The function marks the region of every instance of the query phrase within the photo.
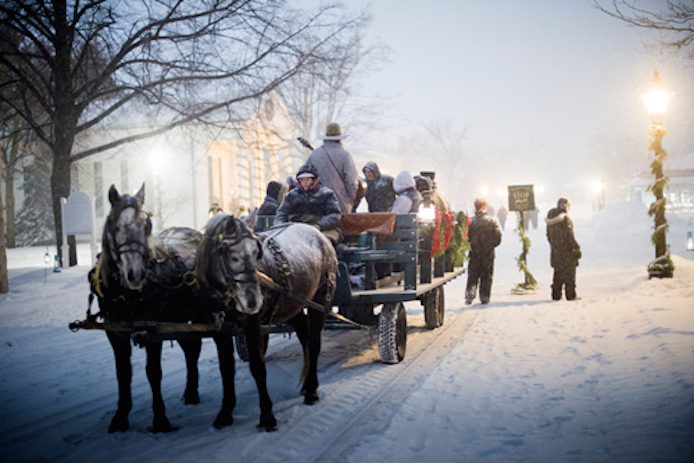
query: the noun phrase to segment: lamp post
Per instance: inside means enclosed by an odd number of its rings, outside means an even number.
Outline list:
[[[666,242],[666,236],[668,225],[665,215],[666,204],[663,192],[669,179],[663,175],[663,160],[669,155],[662,147],[662,138],[667,132],[663,124],[664,117],[670,93],[665,87],[656,69],[650,83],[647,92],[643,95],[648,112],[652,122],[648,138],[649,143],[647,149],[654,151],[654,159],[651,165],[651,170],[655,177],[655,182],[647,188],[654,193],[655,200],[649,209],[649,215],[654,216],[654,231],[652,238],[655,248],[656,259],[648,264],[649,278],[669,278],[673,276],[674,266],[670,258]]]

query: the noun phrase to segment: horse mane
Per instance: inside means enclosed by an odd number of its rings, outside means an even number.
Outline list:
[[[219,232],[219,229],[222,228],[228,217],[234,217],[224,214],[219,214],[212,217],[205,226],[203,237],[198,247],[196,255],[196,260],[194,272],[196,278],[201,286],[209,286],[206,274],[206,270],[210,264],[212,253],[214,249],[214,239]]]

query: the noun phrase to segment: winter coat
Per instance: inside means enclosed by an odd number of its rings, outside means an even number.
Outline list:
[[[494,259],[495,255],[495,249],[501,242],[502,234],[498,223],[496,219],[483,210],[477,210],[467,233],[471,249],[470,255],[471,259],[483,259],[487,258]]]
[[[322,146],[314,150],[308,157],[307,162],[315,166],[318,171],[320,180],[323,185],[334,191],[338,201],[341,213],[351,213],[353,204],[356,197],[357,189],[357,178],[358,174],[352,158],[349,152],[344,149],[339,141],[333,141],[325,140]]]
[[[581,257],[581,250],[579,245],[574,238],[573,224],[566,211],[558,208],[553,208],[548,213],[545,221],[547,225],[547,237],[550,244],[551,250],[550,262],[552,267],[571,266],[578,266],[578,261]]]
[[[258,210],[258,215],[274,216],[280,204],[280,202],[272,196],[266,195],[263,203]]]
[[[415,188],[415,182],[409,171],[402,171],[395,179],[393,184],[397,197],[390,210],[391,212],[402,213],[418,213],[420,205],[422,201],[422,196]]]
[[[341,215],[337,198],[334,192],[329,188],[324,186],[319,183],[317,187],[307,192],[300,187],[291,190],[285,197],[278,209],[274,221],[274,225],[290,222],[300,222],[314,224],[318,226],[321,231],[326,231],[338,228],[341,221]]]
[[[396,196],[393,184],[394,180],[392,176],[381,174],[378,165],[372,161],[368,161],[362,171],[370,170],[375,175],[373,180],[366,179],[367,185],[367,189],[365,197],[368,204],[368,212],[384,212],[389,210],[395,201]]]

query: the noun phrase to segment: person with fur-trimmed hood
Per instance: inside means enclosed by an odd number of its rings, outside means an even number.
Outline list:
[[[574,236],[573,224],[568,214],[572,201],[562,196],[557,203],[557,207],[550,210],[545,220],[547,227],[547,236],[551,249],[550,263],[554,270],[552,289],[552,300],[560,300],[562,296],[562,288],[564,288],[567,300],[576,300],[576,268],[581,257],[581,249]]]
[[[288,189],[287,185],[276,181],[272,181],[268,183],[266,191],[266,196],[263,203],[258,210],[257,215],[274,216]]]
[[[277,210],[273,225],[278,225],[289,222],[299,222],[314,225],[334,244],[340,242],[342,233],[339,227],[341,222],[341,214],[337,197],[333,191],[320,183],[318,172],[314,166],[307,163],[300,168],[296,176],[298,187],[288,192]]]
[[[363,172],[366,178],[367,188],[365,196],[368,206],[368,212],[384,212],[389,210],[396,198],[396,194],[393,185],[394,180],[392,176],[381,173],[379,167],[376,162],[368,161],[363,168]]]
[[[475,201],[475,216],[469,227],[468,236],[470,247],[470,259],[468,269],[468,277],[466,289],[466,304],[470,305],[476,296],[478,284],[481,304],[486,304],[490,302],[495,256],[495,249],[501,242],[502,234],[497,220],[487,213],[487,201],[480,198]]]

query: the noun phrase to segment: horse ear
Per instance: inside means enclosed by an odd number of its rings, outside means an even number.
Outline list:
[[[255,209],[251,210],[249,214],[241,219],[242,222],[247,226],[249,230],[254,230],[257,220],[258,212],[258,208],[253,208]]]
[[[145,201],[145,184],[143,183],[141,187],[137,193],[136,193],[135,197],[140,207],[142,207]]]
[[[225,219],[224,224],[224,236],[233,236],[235,239],[239,234],[239,230],[235,220],[234,216],[230,215]]]
[[[113,207],[120,197],[120,195],[115,186],[113,183],[109,189],[108,195],[109,201]]]

